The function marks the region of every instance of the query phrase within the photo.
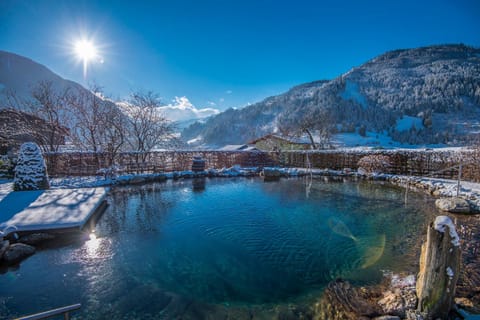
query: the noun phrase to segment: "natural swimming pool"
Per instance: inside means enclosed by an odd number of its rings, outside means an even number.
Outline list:
[[[185,313],[201,314],[219,312],[217,306],[235,309],[240,318],[246,308],[253,306],[269,306],[289,303],[302,304],[319,295],[326,284],[339,276],[357,284],[369,284],[381,281],[383,271],[415,271],[421,238],[436,212],[429,196],[410,192],[405,204],[405,190],[380,183],[346,181],[328,182],[316,179],[308,189],[303,179],[283,179],[277,182],[264,183],[261,179],[232,179],[181,180],[135,187],[116,188],[109,199],[111,204],[96,226],[96,239],[71,241],[59,247],[46,248],[23,262],[19,268],[0,275],[0,317],[8,318],[80,302],[84,305],[78,315],[82,319],[165,319],[178,317]]]

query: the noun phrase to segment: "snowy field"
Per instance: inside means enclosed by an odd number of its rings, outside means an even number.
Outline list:
[[[439,144],[415,145],[408,144],[395,141],[385,132],[381,133],[367,131],[364,137],[356,132],[348,133],[342,133],[334,134],[332,138],[332,144],[341,148],[351,148],[355,147],[370,148],[399,149],[397,148],[410,149],[437,148],[447,149],[445,145]],[[415,122],[415,118],[411,117],[404,117],[404,119],[399,121],[398,126],[400,131],[405,127],[411,126]]]

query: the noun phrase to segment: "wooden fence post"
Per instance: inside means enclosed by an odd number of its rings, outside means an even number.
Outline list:
[[[430,224],[427,231],[427,240],[422,246],[420,261],[420,270],[416,286],[418,301],[418,305],[417,309],[421,312],[426,314],[427,319],[447,319],[450,310],[452,306],[455,293],[455,288],[460,272],[461,250],[459,237],[455,229],[455,226],[450,218],[446,216],[438,216],[433,223]]]

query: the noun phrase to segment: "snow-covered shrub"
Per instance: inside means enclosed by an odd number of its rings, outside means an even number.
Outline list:
[[[358,171],[361,173],[369,174],[384,173],[388,170],[391,165],[390,157],[386,155],[368,155],[361,158],[358,162]]]
[[[46,165],[39,146],[35,143],[31,142],[23,143],[20,149],[16,167],[15,166],[14,189],[15,191],[40,190],[48,189],[49,187]]]

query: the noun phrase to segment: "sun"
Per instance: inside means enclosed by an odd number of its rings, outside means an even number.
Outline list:
[[[77,57],[84,61],[88,61],[96,57],[98,53],[96,48],[94,44],[90,41],[82,39],[77,41],[74,46],[74,50]]]
[[[83,72],[84,78],[86,78],[87,72],[88,63],[93,60],[99,57],[98,52],[98,51],[95,45],[92,41],[84,39],[79,39],[81,40],[77,40],[74,44],[74,52],[77,57],[83,62]]]

